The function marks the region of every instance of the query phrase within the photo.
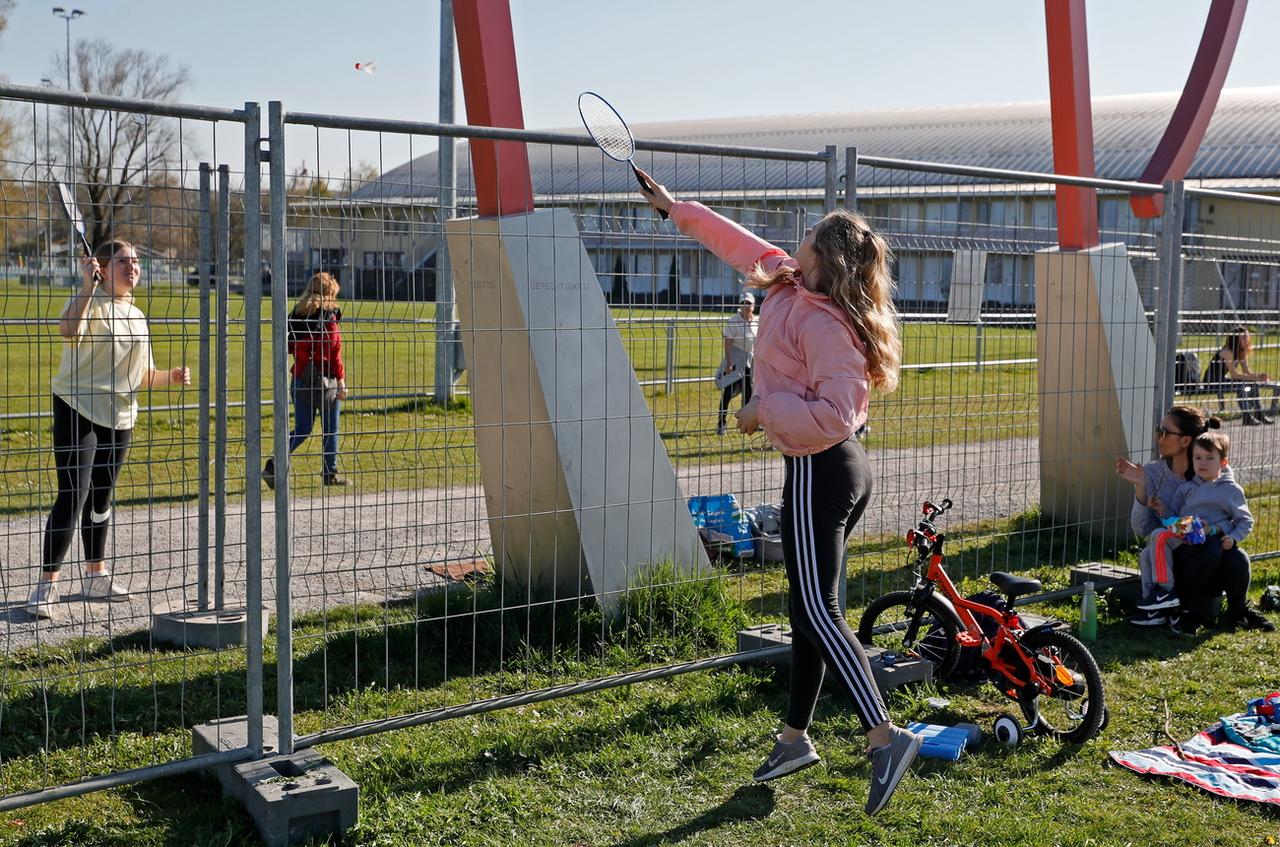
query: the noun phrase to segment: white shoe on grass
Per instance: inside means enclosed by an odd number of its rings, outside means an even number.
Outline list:
[[[83,586],[83,595],[89,599],[99,599],[112,601],[128,599],[131,595],[128,590],[113,580],[110,570],[87,574],[84,579]]]

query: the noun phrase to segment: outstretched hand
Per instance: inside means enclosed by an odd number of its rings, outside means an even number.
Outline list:
[[[191,378],[189,368],[185,366],[173,367],[169,372],[170,385],[181,385],[185,386],[191,384]]]
[[[675,199],[665,186],[655,181],[648,173],[637,167],[637,171],[649,185],[652,190],[651,192],[641,192],[641,196],[657,210],[665,214],[669,212]]]

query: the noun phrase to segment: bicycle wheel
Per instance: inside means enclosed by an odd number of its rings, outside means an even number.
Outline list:
[[[911,591],[896,591],[883,595],[871,603],[862,616],[858,631],[859,640],[864,644],[907,655],[916,656],[932,664],[934,681],[939,681],[949,676],[954,669],[959,656],[959,646],[956,640],[957,628],[954,619],[941,601],[934,597],[928,597],[919,609],[914,606]]]
[[[1096,735],[1100,730],[1106,711],[1102,677],[1096,661],[1086,646],[1068,633],[1058,630],[1043,630],[1030,633],[1021,644],[1037,661],[1042,673],[1054,682],[1053,695],[1040,695],[1030,700],[1020,701],[1024,716],[1039,734],[1053,736],[1071,743],[1083,743]],[[1059,667],[1070,675],[1070,684],[1063,680]]]

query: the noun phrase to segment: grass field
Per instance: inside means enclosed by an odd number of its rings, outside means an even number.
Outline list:
[[[922,761],[882,816],[869,821],[861,812],[869,774],[855,717],[829,685],[812,731],[825,763],[765,787],[749,782],[786,703],[786,671],[761,667],[705,672],[326,746],[321,751],[361,785],[360,818],[352,843],[363,845],[765,845],[788,844],[979,845],[1267,845],[1280,831],[1276,814],[1106,766],[1106,752],[1160,743],[1167,701],[1172,734],[1183,739],[1273,687],[1280,634],[1208,633],[1189,640],[1128,628],[1119,608],[1104,603],[1096,652],[1105,674],[1111,722],[1102,737],[1079,747],[1033,740],[1012,751],[985,745],[956,763]],[[547,615],[500,614],[482,586],[469,601],[454,598],[454,614],[488,610],[471,625],[444,628],[439,597],[411,604],[348,609],[295,622],[296,727],[300,732],[732,649],[732,633],[744,621],[779,619],[785,580],[778,568],[723,574],[704,583],[636,592],[624,629],[608,630],[594,608],[564,609],[553,625]],[[4,791],[182,756],[189,750],[187,725],[243,709],[243,654],[233,650],[214,655],[150,649],[136,637],[5,654],[6,699],[1,731]],[[257,843],[246,815],[221,798],[217,784],[190,775],[53,803],[0,816],[0,845],[245,845]],[[955,573],[991,562],[1060,586],[1073,559],[1070,533],[1043,529],[1031,514],[1004,525],[953,528]],[[889,703],[896,719],[973,720],[986,726],[1009,705],[989,686],[946,686],[898,692]],[[856,607],[901,577],[900,542],[886,537],[861,546],[849,602]],[[267,703],[274,703],[274,640],[267,647]],[[1255,582],[1280,581],[1275,561],[1258,565]],[[1068,603],[1046,610],[1074,622],[1076,609]],[[941,713],[924,702],[937,693],[951,700]],[[440,673],[445,652],[455,657],[447,680]],[[982,581],[970,576],[960,588],[975,591]],[[1036,543],[1009,544],[1020,535]]]
[[[478,473],[469,403],[465,399],[446,409],[422,397],[431,394],[434,376],[434,303],[345,303],[344,352],[352,398],[343,405],[341,450],[343,469],[364,490],[454,485],[476,481]],[[1030,435],[1034,431],[1035,371],[1031,364],[983,368],[945,368],[904,372],[899,392],[873,398],[871,447],[910,447]],[[143,410],[118,489],[121,504],[190,498],[195,495],[198,419],[195,410]],[[762,441],[714,436],[718,392],[709,382],[648,386],[644,390],[670,455],[676,463],[739,460],[762,448]],[[17,513],[47,508],[53,488],[49,417],[11,417],[3,421],[3,454],[0,458],[0,512]],[[9,376],[4,389],[4,409],[10,416],[48,412],[50,382],[62,350],[54,326],[0,326],[0,364]],[[142,287],[137,302],[152,321],[155,358],[160,368],[183,362],[195,368],[200,350],[196,324],[164,324],[165,319],[197,318],[200,310],[193,289]],[[616,319],[711,316],[708,323],[675,322],[674,377],[678,380],[711,376],[721,356],[720,321],[728,313],[716,310],[659,312],[619,309]],[[905,327],[905,363],[909,365],[972,360],[975,340],[972,327],[910,324]],[[667,373],[667,326],[646,321],[621,325],[622,338],[640,381],[664,380]],[[9,285],[0,289],[0,319],[56,317],[69,293]],[[1034,334],[1031,330],[988,328],[983,339],[984,360],[1034,358]],[[231,402],[244,402],[243,299],[232,297],[228,379]],[[235,405],[228,411],[228,475],[234,496],[242,491],[243,410]],[[319,438],[313,438],[300,450],[294,486],[303,493],[319,489]],[[157,389],[141,397],[142,406],[194,405],[199,397],[195,385],[185,390]],[[263,369],[263,397],[270,397],[272,373]],[[270,301],[263,301],[264,319],[270,319]],[[269,342],[263,346],[263,361],[269,359]]]

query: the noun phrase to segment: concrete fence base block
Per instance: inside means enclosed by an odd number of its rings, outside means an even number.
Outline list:
[[[213,768],[226,795],[239,801],[253,820],[267,847],[287,847],[314,840],[340,840],[357,821],[358,788],[357,784],[313,748],[286,755],[268,755],[261,760]],[[247,724],[244,715],[193,727],[193,746],[196,754],[243,747],[247,742]],[[269,752],[274,748],[266,739],[274,738],[278,730],[275,718],[264,715],[264,751]]]
[[[878,688],[886,696],[891,689],[914,683],[929,683],[932,679],[932,665],[928,662],[898,655],[891,665],[884,662],[885,650],[872,646],[864,646]],[[789,629],[779,624],[762,624],[738,631],[737,638],[739,652],[791,645],[791,635]],[[778,660],[777,664],[789,664],[789,656]]]
[[[247,643],[248,633],[248,617],[246,608],[229,608],[231,609],[177,612],[153,615],[152,636],[156,642],[191,648],[216,649],[241,646]],[[261,620],[261,633],[264,640],[267,635],[269,620],[268,613],[264,610]]]

